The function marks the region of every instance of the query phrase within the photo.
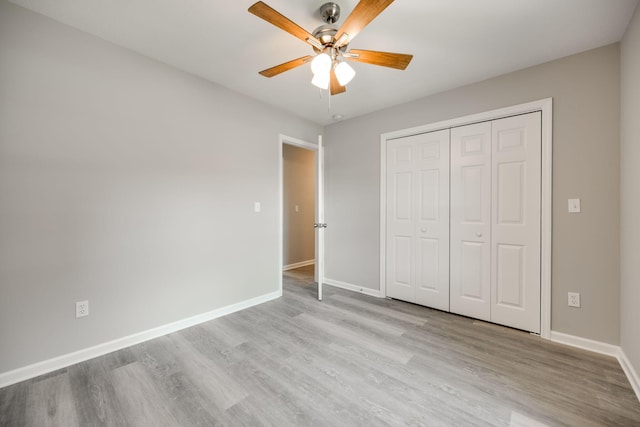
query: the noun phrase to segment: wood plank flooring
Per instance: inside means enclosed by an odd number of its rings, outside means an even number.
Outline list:
[[[0,390],[0,426],[304,426],[308,425],[327,426],[640,426],[640,405],[616,359],[544,341],[530,334],[393,300],[383,300],[326,286],[324,302],[317,301],[312,266],[286,272],[283,298],[39,377]]]

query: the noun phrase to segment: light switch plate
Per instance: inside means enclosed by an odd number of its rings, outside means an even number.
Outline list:
[[[258,213],[261,212],[261,203],[259,202],[254,202],[254,212]]]
[[[581,211],[581,202],[579,198],[576,198],[572,199],[568,199],[568,212],[571,213],[580,213]]]

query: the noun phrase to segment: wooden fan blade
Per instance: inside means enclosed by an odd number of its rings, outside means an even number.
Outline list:
[[[320,46],[323,44],[311,34],[289,19],[261,1],[258,1],[249,8],[248,11],[253,14],[278,27],[303,41],[312,45],[315,43]]]
[[[348,43],[364,28],[383,11],[387,7],[395,0],[361,0],[356,6],[352,12],[347,18],[336,34],[335,40],[341,43],[334,45],[336,47],[340,47]],[[344,39],[343,38],[343,34],[347,34]]]
[[[402,70],[406,69],[414,55],[397,53],[383,52],[366,50],[350,49],[349,54],[358,54],[358,57],[344,56],[350,60],[355,61]]]
[[[258,73],[262,75],[269,78],[275,76],[279,74],[297,67],[306,63],[312,59],[313,57],[309,55],[303,57],[292,60],[278,65],[264,70]]]
[[[331,95],[334,95],[346,92],[346,88],[345,86],[341,86],[337,79],[337,78],[333,69],[332,69],[330,73],[330,91]]]

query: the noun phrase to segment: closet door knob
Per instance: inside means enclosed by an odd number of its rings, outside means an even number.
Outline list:
[[[482,237],[483,233],[481,232],[477,232],[476,235],[478,237]]]
[[[426,228],[422,228],[421,230],[422,232],[426,232],[428,230]]]

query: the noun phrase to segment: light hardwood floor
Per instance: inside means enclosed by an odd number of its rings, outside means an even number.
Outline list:
[[[421,425],[434,426],[640,426],[640,405],[616,359],[548,342],[529,334],[397,301],[378,299],[326,286],[324,302],[317,301],[311,266],[285,273],[285,290],[283,298],[48,374],[0,390],[0,426],[178,426],[247,425],[295,426],[316,425],[345,426]]]

